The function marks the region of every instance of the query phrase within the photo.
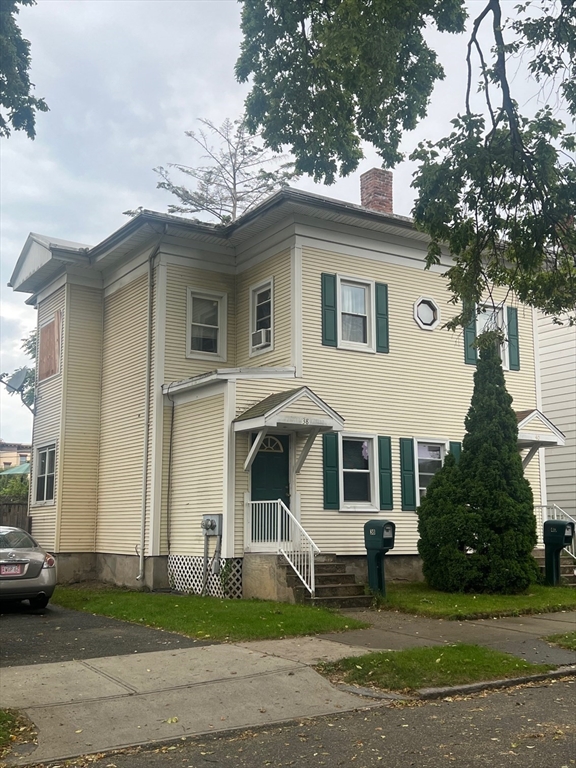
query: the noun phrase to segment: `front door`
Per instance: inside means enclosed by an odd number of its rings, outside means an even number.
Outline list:
[[[273,503],[279,499],[290,509],[289,450],[289,435],[268,435],[264,439],[253,462],[251,472],[251,491],[252,511],[251,530],[253,543],[272,543],[278,540],[278,522],[280,518],[280,540],[286,540],[289,536],[289,525],[286,514],[278,509],[278,505]]]
[[[289,460],[289,435],[267,435],[264,440],[252,464],[252,484],[251,495],[252,501],[260,501],[281,499],[288,508],[290,507]]]

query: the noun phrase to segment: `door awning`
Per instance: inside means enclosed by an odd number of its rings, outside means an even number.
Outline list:
[[[235,432],[270,430],[303,433],[303,434],[342,431],[344,427],[344,419],[311,390],[304,386],[299,388],[279,393],[272,394],[252,406],[234,420],[234,428]]]
[[[523,458],[522,464],[525,468],[539,449],[544,447],[565,446],[565,436],[538,408],[515,412],[518,422],[518,450],[527,452]]]

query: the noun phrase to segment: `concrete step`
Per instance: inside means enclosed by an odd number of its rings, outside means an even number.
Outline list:
[[[356,595],[358,596],[338,597],[322,597],[308,598],[303,601],[307,604],[312,604],[316,606],[332,609],[338,608],[343,609],[366,608],[371,606],[374,598],[370,595]]]
[[[316,585],[351,584],[355,584],[356,582],[354,574],[342,573],[315,573],[316,581]]]
[[[344,563],[330,562],[318,562],[316,559],[314,568],[317,575],[322,574],[327,574],[346,573],[346,566]]]

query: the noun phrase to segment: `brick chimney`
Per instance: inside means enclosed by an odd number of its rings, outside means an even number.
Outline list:
[[[360,179],[361,195],[361,205],[366,208],[383,213],[393,214],[393,175],[392,171],[379,168],[374,168],[361,175]]]

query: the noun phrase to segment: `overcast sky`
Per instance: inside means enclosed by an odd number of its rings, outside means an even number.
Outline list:
[[[37,140],[29,141],[20,131],[1,143],[1,368],[3,373],[27,362],[20,350],[21,339],[36,326],[35,310],[25,304],[27,296],[5,287],[29,231],[95,245],[127,221],[122,211],[140,206],[164,212],[175,198],[156,187],[157,177],[152,168],[172,162],[197,165],[201,154],[184,132],[198,127],[196,119],[202,117],[219,124],[227,117],[240,117],[248,87],[237,84],[233,70],[240,43],[240,5],[234,0],[39,0],[36,6],[22,8],[18,18],[24,37],[31,41],[32,64],[31,79],[36,84],[35,95],[45,98],[51,111],[37,116]],[[404,141],[408,152],[423,138],[439,138],[447,130],[448,120],[463,108],[464,39],[443,40],[441,55],[448,77],[436,90],[428,119]],[[15,397],[8,397],[2,386],[0,396],[0,436],[6,441],[31,441],[31,416]],[[376,154],[369,149],[357,173],[329,187],[320,187],[304,177],[295,186],[353,202],[359,202],[359,174],[379,164]],[[410,187],[412,167],[406,162],[395,170],[395,212],[409,216],[413,197]],[[478,11],[482,6],[473,0],[469,7]]]

